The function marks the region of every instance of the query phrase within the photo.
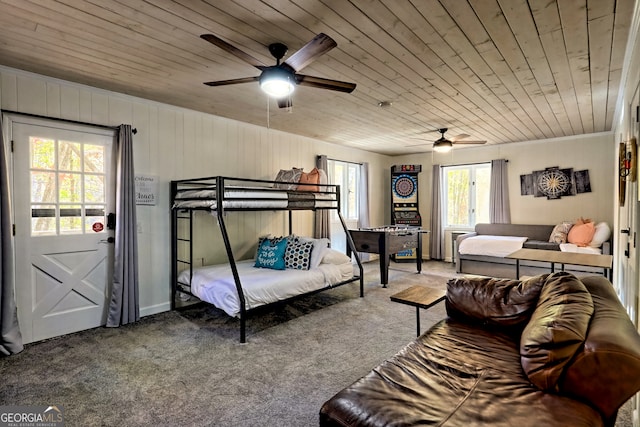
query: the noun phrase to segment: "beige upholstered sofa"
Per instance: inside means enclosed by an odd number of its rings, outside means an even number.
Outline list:
[[[456,271],[460,273],[473,274],[493,277],[516,278],[516,261],[502,256],[480,255],[475,255],[460,253],[461,244],[465,239],[475,236],[522,236],[527,238],[523,245],[524,248],[551,250],[560,250],[560,245],[548,241],[556,225],[508,224],[481,224],[476,224],[474,232],[458,236],[456,243]],[[550,264],[545,262],[527,261],[520,261],[520,275],[531,276],[550,272]],[[564,269],[578,276],[602,274],[602,269],[592,267],[567,265]],[[611,254],[611,242],[610,238],[600,246],[601,254]]]

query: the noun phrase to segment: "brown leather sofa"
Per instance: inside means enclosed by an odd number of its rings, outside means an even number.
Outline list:
[[[324,403],[320,411],[320,426],[402,426],[423,425],[468,427],[473,426],[537,427],[544,426],[614,426],[619,407],[640,390],[640,337],[619,301],[610,282],[601,276],[575,277],[567,272],[536,276],[524,281],[489,278],[465,278],[449,280],[446,302],[448,316],[392,357]]]

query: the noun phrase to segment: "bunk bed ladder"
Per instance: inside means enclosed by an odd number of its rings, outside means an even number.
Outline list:
[[[224,210],[223,206],[224,194],[224,178],[219,175],[216,179],[216,193],[217,207],[216,212],[218,222],[223,239],[228,259],[237,290],[240,307],[240,343],[246,343],[246,322],[247,312],[245,298],[230,242],[224,219]]]
[[[170,302],[172,310],[176,308],[176,297],[179,290],[178,283],[178,274],[187,266],[190,270],[189,284],[191,283],[193,272],[193,217],[194,213],[191,209],[187,212],[182,212],[178,209],[172,209],[171,234],[171,255],[173,262],[171,266],[171,300]],[[189,229],[187,238],[179,236],[179,220],[187,220]],[[179,258],[179,245],[188,243],[185,259]],[[174,199],[177,189],[177,182],[171,182],[171,188],[172,200]]]

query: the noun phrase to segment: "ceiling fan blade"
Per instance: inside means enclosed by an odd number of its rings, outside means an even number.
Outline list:
[[[291,67],[295,71],[299,71],[323,54],[337,46],[337,43],[332,38],[321,32],[305,45],[284,61],[284,63]]]
[[[355,83],[344,82],[335,80],[306,75],[296,74],[296,80],[299,85],[319,88],[324,89],[333,90],[342,92],[351,93],[356,87]]]
[[[202,34],[200,37],[205,40],[226,51],[232,54],[253,66],[262,70],[266,65],[257,59],[239,49],[216,36],[212,34]]]
[[[466,134],[460,134],[456,136],[452,138],[451,137],[451,141],[456,142],[456,141],[470,137],[470,135]]]
[[[259,80],[259,76],[254,76],[256,77],[249,77],[233,79],[225,80],[218,81],[206,82],[203,84],[210,86],[218,86],[238,84],[243,83],[247,83],[257,81]]]
[[[479,145],[484,144],[488,141],[453,141],[453,144],[458,145],[467,144],[471,145],[474,144]]]
[[[292,107],[292,100],[290,96],[288,96],[286,97],[277,99],[277,103],[279,108],[288,108]]]

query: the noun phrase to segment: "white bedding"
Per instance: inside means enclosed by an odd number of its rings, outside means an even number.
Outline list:
[[[228,208],[286,208],[288,205],[288,195],[286,191],[279,191],[257,187],[253,188],[245,187],[237,189],[225,187],[223,207]],[[197,190],[181,190],[176,195],[174,203],[174,208],[198,208],[205,207],[213,210],[217,209],[216,194],[216,189],[199,189]]]
[[[321,263],[317,268],[309,270],[298,270],[294,269],[276,270],[254,267],[255,260],[245,260],[236,263],[245,298],[247,309],[253,308],[280,300],[323,288],[331,284],[335,284],[353,277],[354,270],[350,260],[339,264]],[[221,309],[231,316],[239,316],[240,306],[236,288],[229,264],[216,265],[194,268],[191,289],[192,294],[202,300],[212,304]],[[181,272],[178,277],[178,282],[189,284],[189,269]]]
[[[288,197],[286,191],[273,190],[265,187],[248,187],[236,188],[226,186],[224,196],[226,198],[234,198],[259,199],[263,198],[276,199],[287,199]],[[177,192],[176,199],[216,199],[216,189],[198,189],[196,190],[182,190]]]
[[[586,247],[580,247],[575,244],[569,243],[561,243],[560,246],[560,250],[564,252],[569,252],[589,254],[602,254],[602,249],[588,246]]]
[[[226,208],[288,208],[288,200],[271,200],[249,199],[247,200],[227,200],[223,201],[223,207]],[[176,200],[174,203],[174,208],[208,208],[212,210],[217,210],[217,203],[215,199],[209,199],[207,200]]]
[[[459,250],[460,254],[477,255],[500,257],[504,257],[522,248],[523,244],[527,239],[527,237],[505,236],[481,235],[466,238],[459,244]]]
[[[312,208],[312,207],[327,208],[337,207],[336,195],[332,193],[295,192],[295,193],[263,187],[239,187],[225,186],[223,208],[279,208],[298,207],[302,206]],[[208,189],[178,190],[174,202],[174,208],[208,208],[213,210],[217,209],[216,193],[215,189],[209,188]]]

